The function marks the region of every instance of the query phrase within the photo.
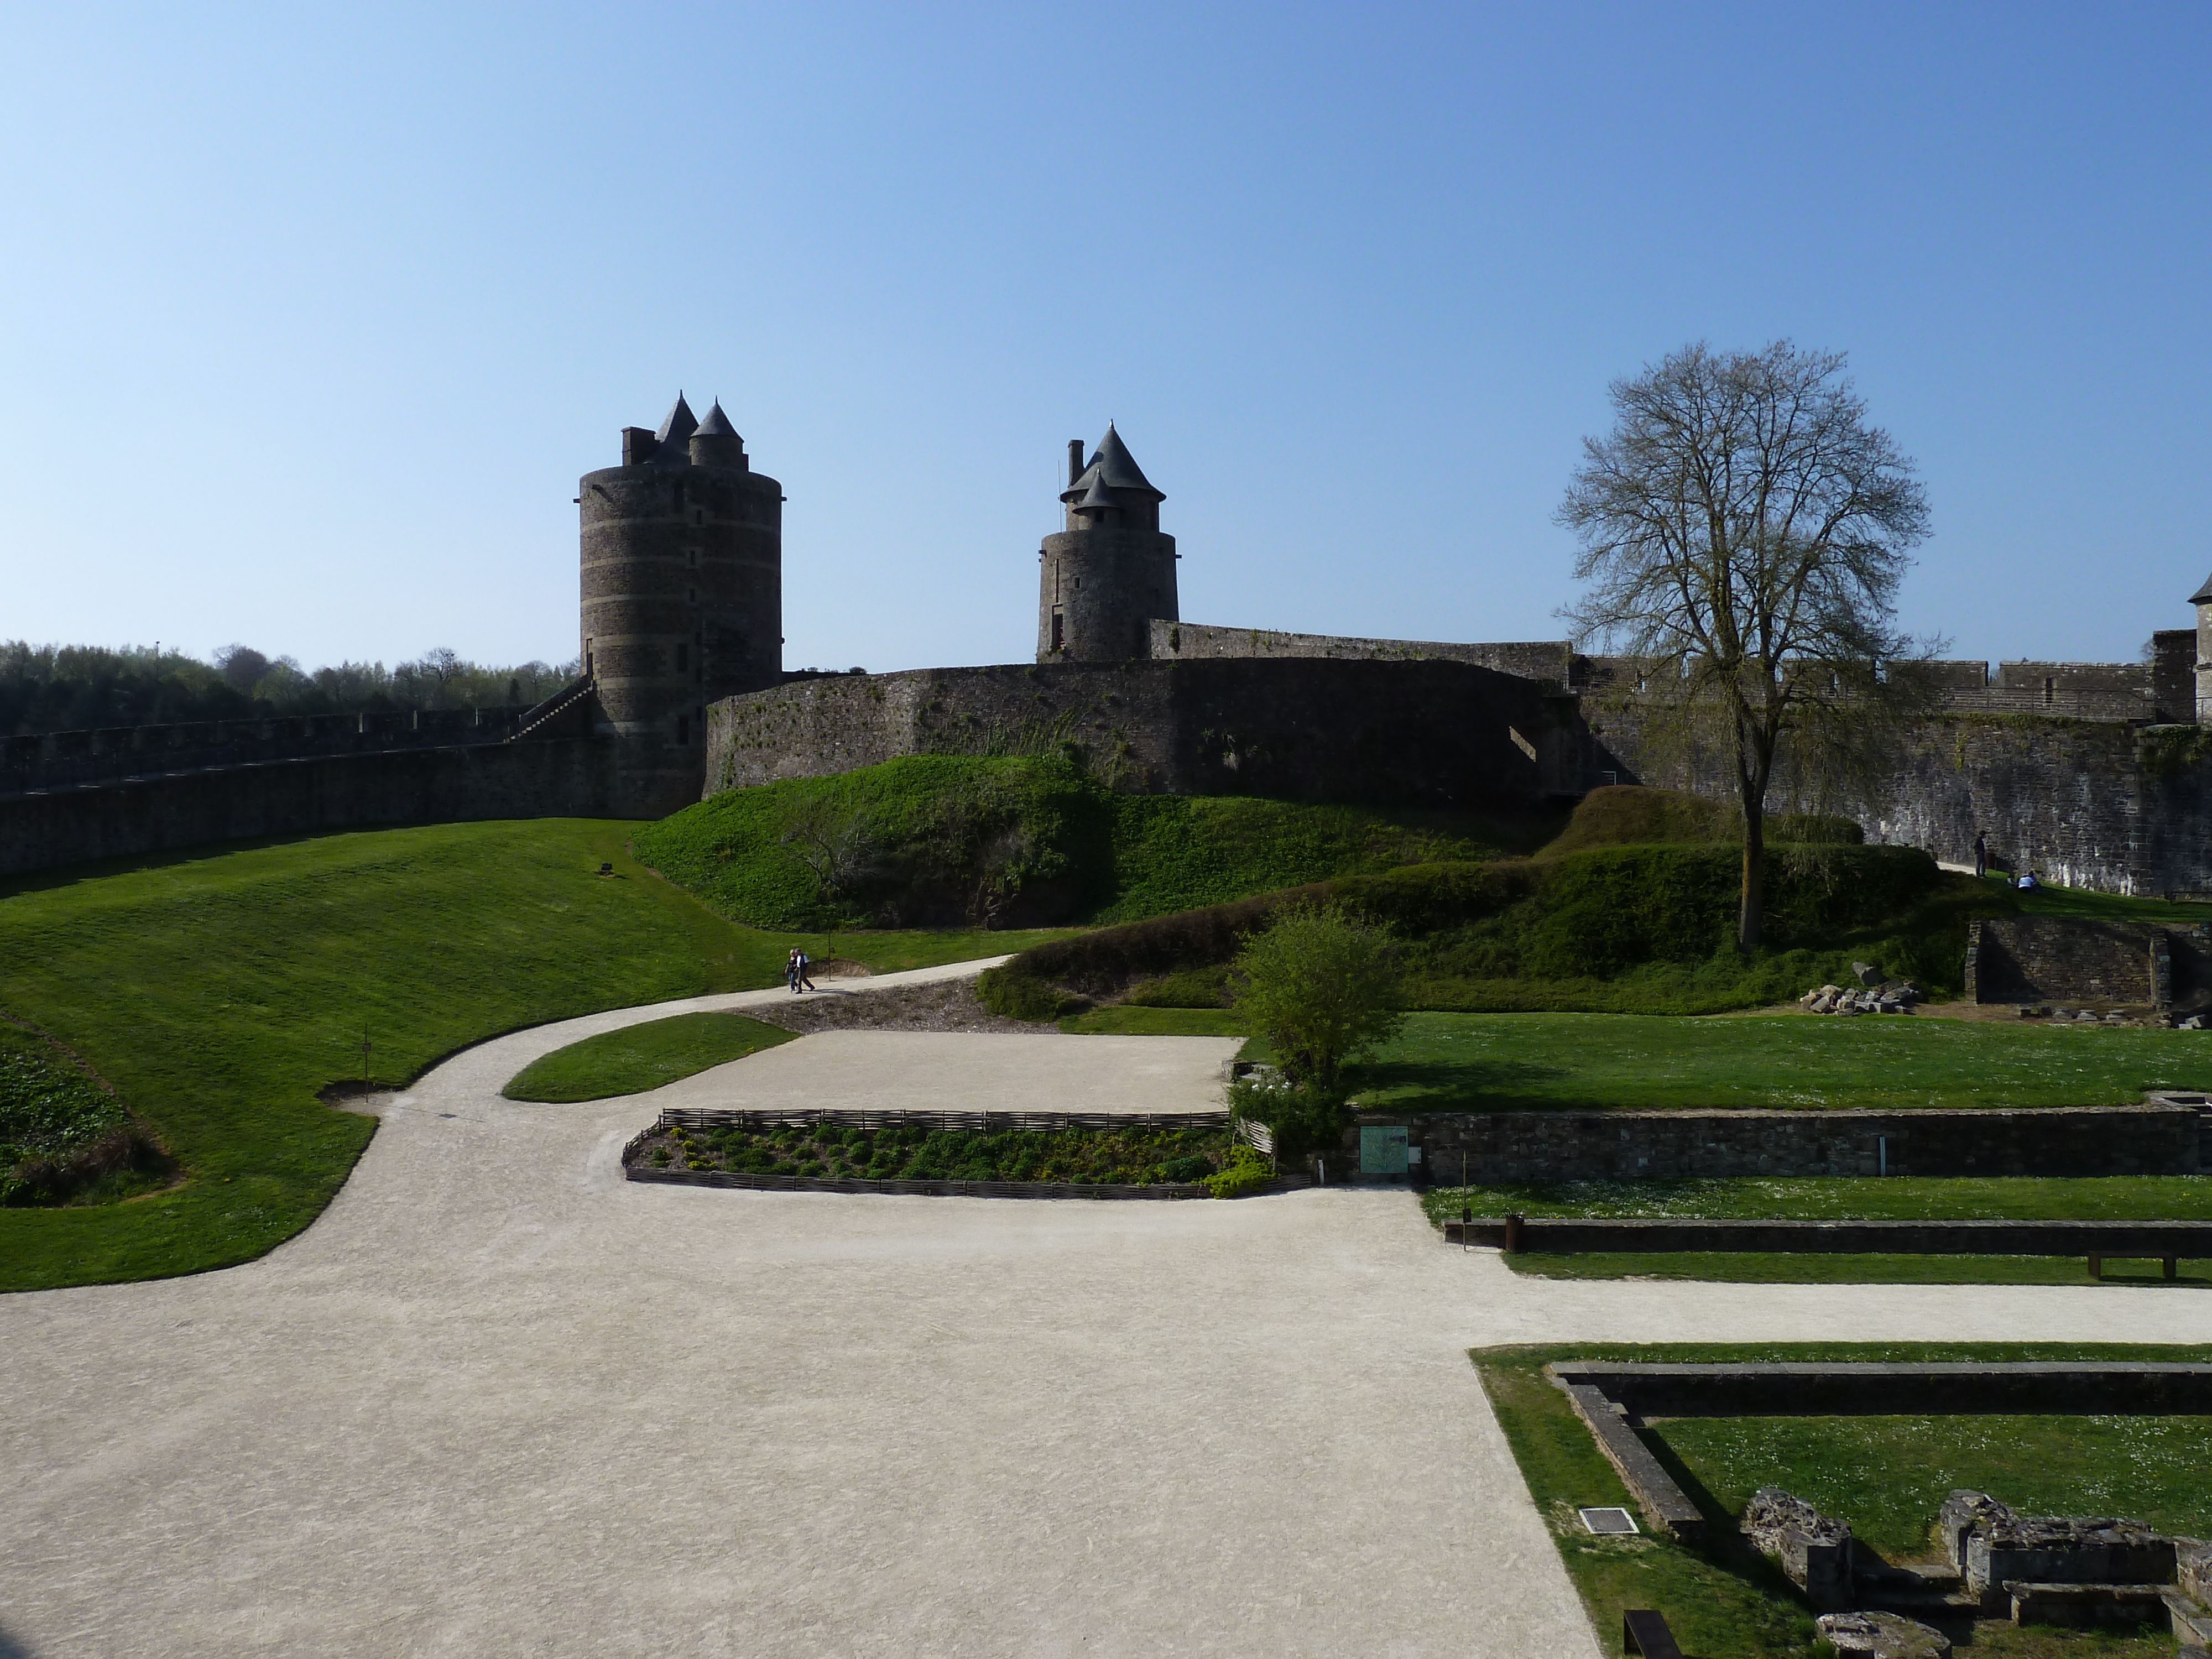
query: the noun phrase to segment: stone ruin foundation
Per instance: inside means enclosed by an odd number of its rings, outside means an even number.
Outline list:
[[[2018,1625],[2078,1628],[2164,1626],[2178,1638],[2181,1659],[2212,1659],[2212,1543],[2166,1536],[2138,1522],[2111,1517],[2024,1516],[1984,1492],[1952,1491],[1939,1512],[1937,1529],[1947,1558],[1944,1563],[1898,1567],[1858,1555],[1849,1525],[1778,1487],[1755,1492],[1740,1521],[1743,1536],[1778,1566],[1818,1614],[1819,1632],[1842,1654],[1879,1659],[1942,1659],[1953,1648],[1937,1625],[2000,1618]]]

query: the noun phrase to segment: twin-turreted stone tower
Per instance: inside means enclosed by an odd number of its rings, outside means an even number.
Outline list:
[[[624,810],[659,816],[699,799],[704,784],[705,706],[720,698],[772,687],[781,681],[781,485],[750,469],[743,443],[717,402],[702,422],[680,397],[659,430],[624,429],[621,465],[586,473],[580,481],[581,664],[597,699],[596,729],[616,739],[617,794]]]
[[[1069,443],[1069,485],[1059,498],[1066,504],[1066,529],[1044,538],[1042,550],[1037,661],[1121,661],[1148,656],[1150,620],[1178,620],[1176,540],[1159,531],[1158,506],[1165,496],[1146,479],[1110,422],[1105,435],[1085,465],[1079,439]]]

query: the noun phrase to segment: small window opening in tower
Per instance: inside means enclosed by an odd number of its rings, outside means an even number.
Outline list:
[[[695,569],[698,567],[699,555],[699,550],[694,548],[687,550],[687,563],[689,568]]]
[[[695,526],[703,525],[703,509],[694,509],[694,520]]]
[[[688,595],[688,603],[696,605],[698,597],[697,591],[695,587],[687,590]]]
[[[690,716],[678,716],[676,741],[678,746],[687,746],[689,742],[690,722]]]
[[[678,672],[687,672],[689,666],[689,644],[679,643],[676,648],[676,667]]]
[[[1058,651],[1064,649],[1064,618],[1061,611],[1056,606],[1050,614],[1050,650]]]
[[[2043,702],[2046,706],[2055,703],[2056,680],[2054,677],[2046,677],[2043,683]]]

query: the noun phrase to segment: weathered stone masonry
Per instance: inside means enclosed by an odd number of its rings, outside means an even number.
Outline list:
[[[708,711],[709,790],[839,773],[908,754],[1042,754],[1069,742],[1115,787],[1133,793],[1261,795],[1295,799],[1510,805],[1587,787],[1595,757],[1572,702],[1528,680],[1456,662],[1299,661],[1058,663],[820,678],[719,702]]]

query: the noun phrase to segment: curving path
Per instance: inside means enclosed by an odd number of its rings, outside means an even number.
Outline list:
[[[0,1297],[0,1657],[149,1655],[1425,1655],[1595,1657],[1595,1645],[1463,1357],[1467,1346],[1514,1340],[1763,1339],[2212,1340],[2212,1298],[2117,1288],[1771,1286],[1521,1280],[1491,1255],[1440,1247],[1405,1194],[1335,1189],[1235,1203],[1060,1203],[743,1193],[626,1184],[617,1155],[657,1097],[557,1108],[503,1102],[498,1087],[531,1059],[580,1036],[689,1008],[742,1006],[779,991],[621,1011],[509,1036],[459,1054],[381,1106],[384,1124],[353,1178],[315,1226],[261,1262],[200,1278]],[[977,1100],[1004,1088],[1128,1103],[1210,1097],[1230,1045],[1215,1040],[975,1036],[854,1042],[813,1036],[660,1091],[749,1098],[768,1059],[822,1089],[890,1100],[949,1082]],[[838,988],[839,993],[977,970],[973,963]]]

